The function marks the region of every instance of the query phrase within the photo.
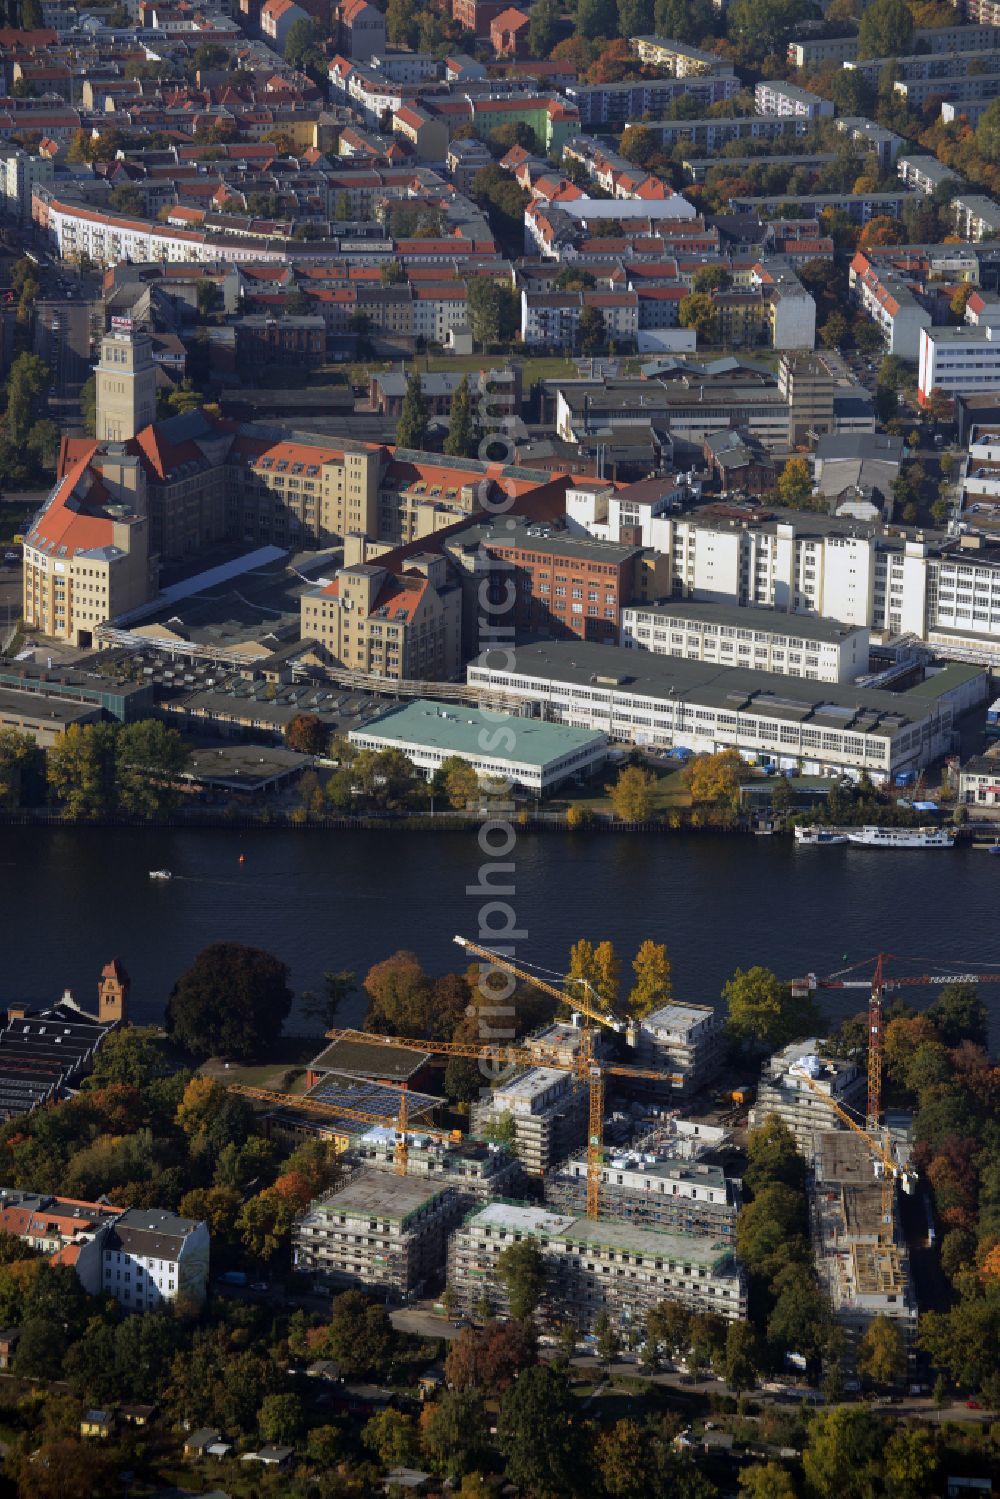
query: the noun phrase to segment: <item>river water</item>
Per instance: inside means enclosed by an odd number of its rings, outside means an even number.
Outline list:
[[[1,828],[0,873],[4,895],[2,1006],[11,1001],[50,1002],[69,986],[82,1003],[94,1001],[99,968],[112,956],[121,956],[132,978],[132,1013],[137,1022],[158,1022],[175,976],[211,941],[232,940],[264,946],[289,964],[294,991],[319,988],[325,969],[366,969],[398,948],[412,948],[432,973],[465,966],[452,935],[477,936],[483,896],[466,894],[485,861],[474,836],[445,833]],[[975,850],[889,852],[848,847],[800,848],[781,838],[556,834],[519,834],[513,853],[513,906],[524,933],[517,953],[532,962],[559,969],[576,938],[611,939],[628,959],[647,936],[666,943],[672,956],[677,999],[714,1004],[733,969],[761,962],[786,978],[808,971],[826,975],[885,949],[907,960],[897,971],[928,972],[950,962],[966,973],[1000,965],[1000,860]],[[863,990],[827,992],[823,1002],[835,1017],[863,1008]],[[982,991],[994,1017],[994,1044],[1000,1039],[999,986]],[[165,866],[174,872],[170,883],[149,881],[148,870]],[[344,1024],[361,1020],[361,999],[344,1008]]]

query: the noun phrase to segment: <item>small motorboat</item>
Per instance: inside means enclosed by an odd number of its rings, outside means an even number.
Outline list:
[[[172,873],[169,869],[149,870],[149,879],[157,881],[169,881],[172,877]]]
[[[992,856],[1000,856],[1000,841],[988,846],[987,849],[988,854]]]

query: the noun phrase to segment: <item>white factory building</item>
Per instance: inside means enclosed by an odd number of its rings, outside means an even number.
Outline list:
[[[556,723],[599,729],[617,742],[664,748],[683,747],[700,754],[733,747],[748,760],[809,774],[855,776],[866,770],[877,783],[904,770],[917,771],[953,748],[955,720],[987,696],[988,674],[974,667],[952,662],[907,691],[899,693],[789,678],[742,667],[732,668],[575,641],[555,641],[522,646],[498,656],[496,667],[489,664],[489,654],[468,666],[468,683],[487,692],[500,691],[531,704],[536,713]]]
[[[721,604],[679,601],[634,605],[622,610],[622,645],[660,655],[732,666],[745,666],[783,675],[835,683],[852,681],[869,670],[869,630],[865,627],[842,624],[838,621]]]

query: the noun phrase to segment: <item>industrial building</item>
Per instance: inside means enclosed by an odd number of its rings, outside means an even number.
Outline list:
[[[623,612],[622,645],[660,655],[712,662],[728,666],[753,665],[775,674],[836,683],[850,682],[868,670],[869,629],[820,618],[807,617],[727,604],[679,600],[627,607]]]
[[[470,1126],[472,1133],[481,1137],[495,1135],[505,1117],[509,1117],[515,1133],[516,1151],[525,1171],[531,1175],[543,1175],[554,1164],[582,1145],[586,1136],[588,1109],[587,1090],[571,1072],[550,1068],[532,1068],[496,1087],[490,1096],[472,1104]]]
[[[431,1181],[395,1176],[377,1170],[361,1172],[311,1205],[296,1221],[291,1232],[294,1268],[310,1273],[319,1281],[336,1289],[363,1287],[391,1300],[404,1300],[437,1286],[444,1261],[446,1237],[462,1211],[454,1193],[447,1187]]]
[[[547,1276],[543,1310],[591,1330],[603,1311],[619,1326],[641,1325],[648,1311],[664,1300],[676,1300],[694,1312],[711,1312],[733,1320],[747,1316],[746,1284],[729,1245],[710,1237],[666,1233],[607,1218],[594,1220],[557,1213],[545,1208],[496,1202],[467,1218],[451,1239],[448,1260],[448,1285],[462,1310],[473,1313],[485,1297],[493,1314],[505,1315],[509,1298],[496,1266],[499,1256],[510,1244],[527,1239],[538,1243]]]
[[[604,1213],[637,1226],[679,1234],[704,1236],[716,1240],[734,1240],[739,1202],[735,1183],[727,1178],[721,1166],[703,1161],[693,1161],[645,1153],[641,1145],[635,1150],[611,1159],[601,1170],[601,1206]],[[587,1165],[584,1158],[572,1158],[545,1181],[544,1193],[546,1204],[559,1214],[582,1215],[586,1211]]]
[[[902,693],[789,678],[747,667],[731,667],[587,643],[554,641],[524,645],[497,653],[494,667],[489,651],[468,666],[468,683],[484,692],[501,690],[534,705],[540,716],[565,724],[602,730],[613,740],[666,748],[682,747],[698,753],[734,748],[748,759],[809,774],[858,774],[866,770],[876,783],[905,770],[917,772],[951,749],[956,718],[986,696],[988,678],[981,669],[953,662]]]
[[[867,1090],[867,1076],[852,1062],[823,1055],[821,1040],[805,1039],[791,1043],[764,1063],[756,1101],[749,1113],[750,1129],[762,1127],[770,1116],[776,1116],[794,1135],[799,1149],[808,1157],[812,1156],[819,1135],[841,1127],[830,1102],[864,1116]],[[812,1061],[811,1074],[807,1082],[802,1065],[804,1058]]]
[[[647,1068],[661,1069],[671,1080],[664,1080],[663,1090],[689,1095],[711,1080],[721,1064],[725,1039],[723,1014],[710,1006],[670,1002],[644,1018],[639,1027],[637,1065]]]
[[[447,760],[457,757],[469,763],[480,777],[495,779],[542,795],[570,777],[590,775],[604,763],[607,755],[607,737],[603,732],[585,728],[555,725],[420,698],[394,709],[349,734],[349,742],[367,750],[399,749],[430,777]]]
[[[845,1129],[816,1134],[811,1191],[811,1230],[819,1280],[830,1295],[834,1316],[851,1341],[862,1336],[875,1316],[887,1317],[899,1327],[909,1345],[915,1335],[918,1315],[905,1240],[888,1232],[882,1217],[882,1190],[874,1172],[873,1156],[863,1138]]]

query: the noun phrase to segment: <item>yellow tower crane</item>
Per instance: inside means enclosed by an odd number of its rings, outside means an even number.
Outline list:
[[[497,1042],[474,1043],[425,1041],[402,1037],[390,1037],[348,1029],[328,1030],[327,1039],[362,1042],[368,1046],[391,1045],[436,1055],[457,1056],[476,1060],[487,1058],[514,1065],[552,1068],[571,1072],[588,1087],[589,1117],[587,1156],[587,1215],[593,1219],[599,1215],[601,1169],[603,1158],[604,1079],[606,1075],[681,1084],[683,1078],[663,1071],[601,1061],[595,1057],[593,1047],[594,1027],[582,1027],[580,1047],[571,1059],[553,1045]],[[468,939],[456,938],[456,942],[469,952],[580,1011],[589,1018],[619,1033],[627,1031],[626,1023],[599,1011],[596,1006],[586,1002],[578,1004],[575,997]]]
[[[396,1133],[393,1161],[397,1174],[406,1176],[408,1164],[408,1133],[418,1133],[435,1139],[456,1142],[462,1139],[460,1131],[445,1132],[419,1126],[411,1129],[409,1125],[407,1092],[403,1089],[400,1093],[399,1110],[397,1116],[360,1110],[325,1102],[302,1095],[287,1094],[242,1084],[230,1084],[228,1090],[251,1100],[265,1103],[272,1107],[284,1107],[320,1115],[330,1119],[347,1119],[369,1124],[395,1127]]]

